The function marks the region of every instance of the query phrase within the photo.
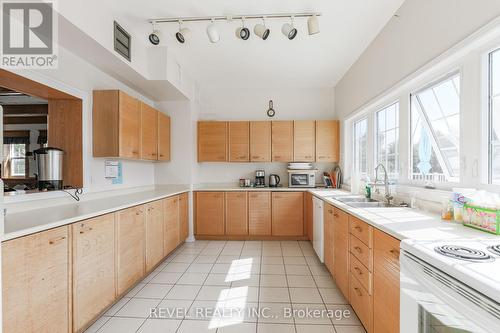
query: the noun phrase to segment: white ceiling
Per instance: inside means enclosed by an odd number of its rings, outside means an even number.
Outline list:
[[[234,33],[240,22],[227,23],[222,21],[217,22],[221,35],[221,41],[217,44],[210,44],[206,35],[206,23],[185,23],[192,31],[191,38],[183,45],[177,43],[174,36],[177,29],[177,24],[164,24],[160,25],[162,43],[172,49],[182,61],[184,67],[200,84],[221,85],[239,85],[243,87],[277,85],[288,86],[333,87],[361,54],[405,0],[315,0],[311,1],[299,0],[256,0],[252,1],[230,0],[212,0],[208,1],[190,0],[177,1],[171,0],[111,0],[108,4],[120,19],[125,20],[134,31],[144,35],[145,41],[152,27],[145,21],[150,18],[186,16],[198,16],[279,13],[304,12],[321,12],[320,23],[321,34],[307,36],[307,20],[296,18],[296,26],[299,30],[299,35],[295,40],[289,41],[281,34],[280,27],[286,20],[267,22],[272,34],[265,42],[252,34],[248,41],[237,40]],[[258,21],[248,21],[247,25],[251,30]]]

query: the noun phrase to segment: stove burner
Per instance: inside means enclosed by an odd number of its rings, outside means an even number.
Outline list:
[[[495,259],[489,255],[482,251],[469,248],[463,246],[451,245],[445,245],[441,246],[434,247],[436,252],[445,256],[457,259],[476,262],[487,262],[492,261]]]
[[[488,250],[492,253],[498,255],[500,255],[500,244],[498,245],[494,245],[487,247],[487,251]]]

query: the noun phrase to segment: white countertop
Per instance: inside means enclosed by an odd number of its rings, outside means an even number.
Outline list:
[[[2,241],[8,240],[57,227],[124,209],[134,206],[190,191],[190,187],[186,185],[167,185],[165,186],[159,186],[149,190],[139,191],[125,194],[89,199],[82,198],[80,202],[74,202],[66,204],[17,212],[5,215],[4,234]]]

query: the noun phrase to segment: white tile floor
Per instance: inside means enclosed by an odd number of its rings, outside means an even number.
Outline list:
[[[285,241],[198,241],[184,244],[173,253],[152,273],[120,300],[85,332],[114,333],[141,332],[146,333],[193,332],[242,333],[252,332],[293,333],[352,333],[365,332],[351,307],[346,302],[326,269],[318,260],[309,242]],[[304,317],[306,311],[314,315]],[[296,315],[290,316],[292,310]]]

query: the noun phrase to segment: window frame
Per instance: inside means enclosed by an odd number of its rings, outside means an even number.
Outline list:
[[[366,114],[361,117],[355,119],[351,122],[352,138],[352,175],[364,176],[366,177],[369,173],[369,146],[368,142],[369,134],[370,121],[369,116]],[[356,163],[356,153],[355,155],[357,141],[356,140],[356,132],[355,128],[358,123],[363,122],[361,121],[366,121],[366,140],[365,144],[366,154],[366,171],[362,172],[356,168]]]
[[[500,146],[500,141],[493,142],[493,98],[500,95],[493,96],[493,72],[492,74],[493,67],[492,62],[493,54],[500,51],[500,46],[499,46],[487,52],[487,67],[486,71],[487,79],[487,101],[486,120],[486,124],[482,124],[486,126],[486,144],[487,158],[486,179],[488,185],[496,186],[500,185],[500,181],[494,182],[493,179],[493,146]]]
[[[25,157],[12,157],[8,159],[11,161],[11,166],[9,174],[9,177],[5,179],[29,179],[29,160],[27,156],[23,156]],[[11,170],[12,172],[12,161],[15,160],[24,160],[25,167],[25,171],[24,175],[19,176],[17,175],[12,175]],[[29,144],[25,143],[25,151],[28,152],[29,150]],[[2,173],[4,172],[5,166],[2,162]],[[7,144],[8,146],[12,146],[16,144]],[[9,151],[10,150],[14,149],[11,147],[9,147]],[[5,145],[6,144],[2,145],[5,146]],[[19,144],[22,145],[24,144]]]
[[[433,184],[439,184],[440,186],[445,188],[454,186],[462,182],[462,167],[461,154],[463,149],[461,140],[462,118],[462,96],[463,84],[462,82],[463,74],[461,69],[454,69],[429,81],[422,86],[414,90],[410,91],[409,95],[408,116],[409,125],[408,127],[409,143],[408,170],[408,180],[410,184],[423,185],[427,180],[418,180],[413,178],[413,139],[412,126],[413,98],[415,96],[421,110],[416,111],[425,119],[423,124],[429,131],[431,135],[430,139],[432,140],[433,148],[438,148],[435,153],[438,160],[443,160],[444,167],[443,172],[446,180],[442,181],[431,180]],[[446,161],[442,156],[442,153],[438,143],[437,143],[434,129],[430,125],[430,121],[427,114],[423,110],[422,104],[420,100],[417,96],[424,91],[432,88],[456,76],[458,75],[460,84],[460,89],[458,98],[459,102],[459,113],[460,127],[459,125],[460,134],[458,140],[458,157],[460,161],[458,175],[453,177],[449,172],[450,170]]]
[[[396,130],[397,136],[395,139],[396,148],[395,149],[395,170],[393,174],[387,170],[389,180],[400,182],[401,173],[400,150],[400,123],[401,119],[400,114],[400,100],[396,99],[389,103],[385,104],[381,107],[376,108],[371,112],[373,116],[372,116],[373,140],[373,162],[375,167],[379,164],[378,159],[379,154],[378,147],[378,113],[384,111],[393,105],[397,106],[396,117],[396,127],[390,130]],[[376,177],[374,169],[371,176]],[[383,164],[387,169],[387,160]],[[388,129],[384,129],[384,133],[386,133]]]

